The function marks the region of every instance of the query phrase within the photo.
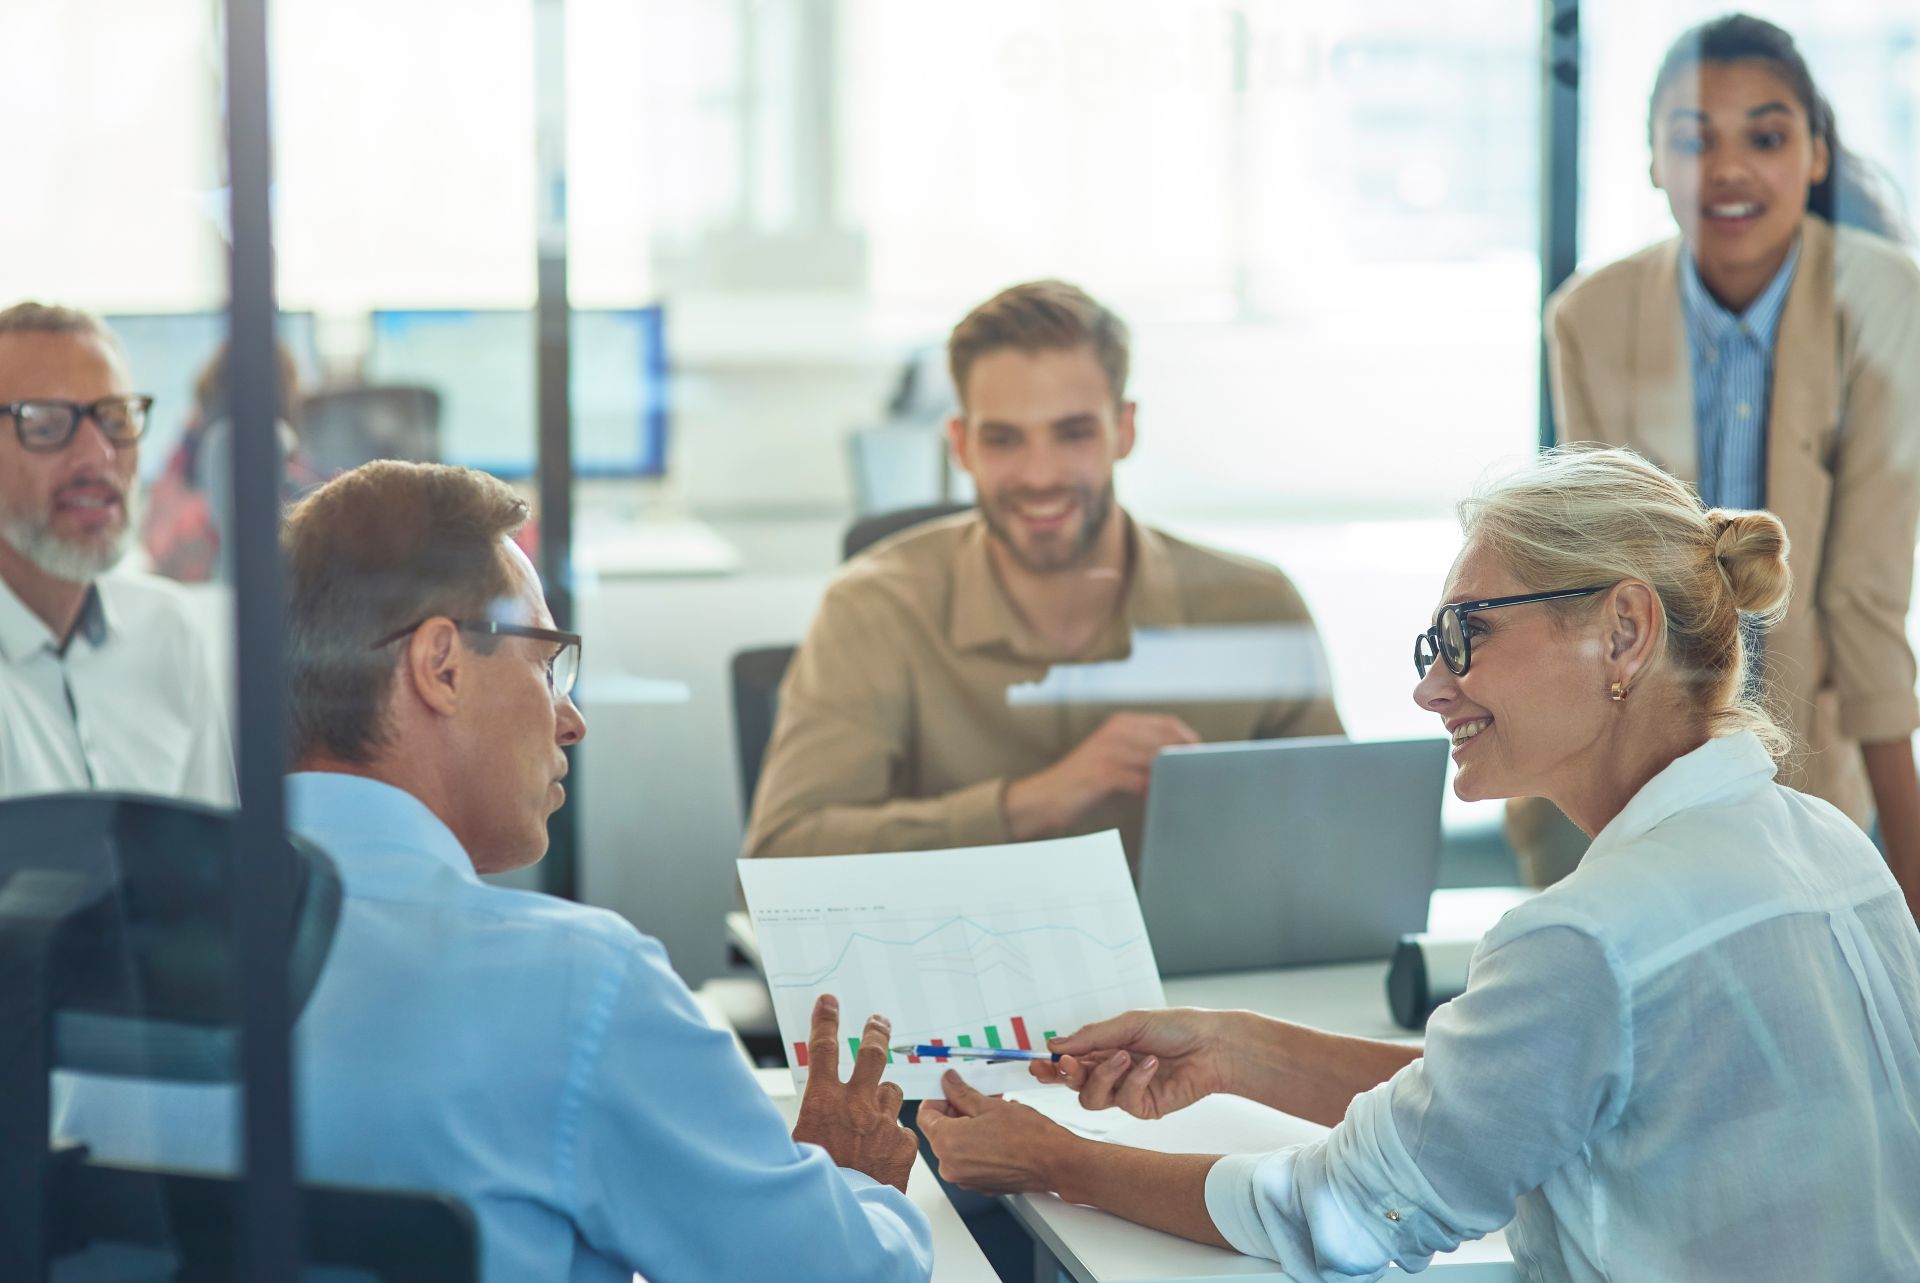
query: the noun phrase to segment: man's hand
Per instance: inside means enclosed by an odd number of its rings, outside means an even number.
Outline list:
[[[1197,733],[1176,716],[1119,712],[1109,717],[1092,735],[1048,769],[1008,783],[1001,801],[1010,836],[1019,841],[1063,832],[1092,808],[1115,794],[1145,795],[1153,759],[1164,747],[1201,742]]]
[[[1079,1093],[1081,1105],[1089,1109],[1119,1108],[1146,1120],[1162,1117],[1213,1093],[1229,1090],[1228,1038],[1223,1027],[1229,1014],[1188,1008],[1134,1011],[1049,1040],[1049,1050],[1063,1054],[1060,1062],[1035,1061],[1030,1067],[1033,1076],[1045,1082],[1063,1083]]]
[[[1055,1190],[1071,1173],[1076,1145],[1087,1143],[1029,1107],[979,1093],[950,1069],[941,1079],[947,1100],[924,1100],[919,1107],[917,1121],[939,1161],[941,1179],[969,1189],[996,1194]]]
[[[890,1023],[880,1014],[868,1018],[850,1079],[843,1084],[839,1077],[839,1004],[832,995],[820,995],[813,1012],[809,1046],[807,1083],[793,1134],[794,1141],[821,1145],[839,1166],[854,1169],[905,1192],[917,1145],[912,1132],[898,1124],[903,1095],[899,1085],[880,1081],[886,1062]]]

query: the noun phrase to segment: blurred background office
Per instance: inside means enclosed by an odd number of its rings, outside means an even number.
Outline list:
[[[1431,732],[1410,698],[1406,638],[1427,618],[1457,543],[1450,507],[1491,463],[1534,449],[1541,437],[1542,5],[1532,0],[1310,4],[1263,0],[568,0],[558,77],[538,74],[532,0],[280,0],[272,6],[276,241],[282,340],[303,394],[286,410],[292,456],[315,478],[373,455],[447,459],[537,487],[536,304],[540,208],[557,206],[536,158],[541,129],[561,120],[574,457],[575,626],[587,639],[579,698],[594,730],[579,755],[573,890],[659,936],[695,984],[728,968],[721,932],[744,813],[728,667],[736,651],[800,637],[858,515],[967,498],[939,437],[952,403],[940,347],[971,304],[1013,280],[1064,276],[1114,306],[1132,325],[1141,442],[1118,479],[1120,502],[1154,525],[1277,561],[1302,589],[1320,623],[1345,724],[1360,737]],[[218,6],[206,0],[72,0],[0,10],[0,107],[10,172],[38,177],[0,205],[6,298],[41,297],[105,312],[128,346],[136,386],[157,398],[141,473],[159,483],[197,416],[195,390],[224,336],[226,206]],[[1646,181],[1646,95],[1662,51],[1680,30],[1727,7],[1697,0],[1611,0],[1581,8],[1577,256],[1596,265],[1672,232],[1664,199]],[[1900,192],[1920,191],[1920,12],[1907,0],[1782,0],[1746,6],[1795,32],[1850,135]],[[1448,801],[1449,882],[1511,882],[1496,811]],[[229,602],[212,567],[192,598],[217,647]]]

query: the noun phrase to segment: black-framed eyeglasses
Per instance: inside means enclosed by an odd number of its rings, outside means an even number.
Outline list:
[[[1450,672],[1461,677],[1469,671],[1471,655],[1470,635],[1466,623],[1467,616],[1487,610],[1591,595],[1610,590],[1614,583],[1588,587],[1518,595],[1450,604],[1441,608],[1432,627],[1416,637],[1414,659],[1417,673],[1423,680],[1436,660],[1443,661]]]
[[[570,697],[580,669],[583,638],[578,633],[490,621],[471,621],[451,619],[461,631],[485,635],[518,637],[558,644],[560,648],[545,661],[545,673],[550,692],[557,697]],[[378,650],[412,633],[430,621],[422,619],[387,636],[374,644],[370,649]]]
[[[54,399],[36,399],[0,404],[0,413],[12,419],[18,440],[26,450],[48,454],[60,451],[72,441],[83,419],[92,418],[108,441],[119,450],[136,445],[146,429],[154,399],[151,395],[120,395],[83,403]]]

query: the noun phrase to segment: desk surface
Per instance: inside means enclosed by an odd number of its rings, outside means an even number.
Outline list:
[[[1276,1265],[1139,1226],[1093,1208],[1069,1204],[1052,1195],[1020,1195],[1004,1200],[1014,1215],[1079,1283],[1194,1283],[1218,1279],[1284,1280]],[[1414,1042],[1419,1038],[1392,1022],[1385,995],[1386,961],[1178,978],[1164,982],[1169,1004],[1221,1008],[1243,1008],[1349,1035]],[[1446,935],[1480,935],[1531,891],[1496,887],[1436,891],[1430,914],[1430,931]],[[1219,1113],[1235,1122],[1210,1149],[1222,1152],[1271,1148],[1308,1137],[1287,1129],[1321,1130],[1250,1102],[1234,1101]],[[1429,1268],[1453,1283],[1510,1283],[1518,1277],[1502,1235],[1495,1235],[1435,1259]],[[1158,1149],[1156,1129],[1164,1129],[1170,1150],[1208,1153],[1192,1135],[1193,1119],[1174,1129],[1172,1119],[1157,1124],[1126,1119],[1127,1133],[1111,1137],[1121,1143]],[[750,916],[736,911],[726,916],[727,941],[756,967],[760,964]],[[779,1075],[792,1089],[785,1070],[766,1070],[763,1075]]]
[[[999,1275],[994,1271],[923,1159],[916,1151],[906,1197],[927,1216],[930,1224],[934,1254],[933,1283],[999,1283]],[[800,1097],[795,1093],[791,1073],[786,1068],[754,1069],[755,1076],[791,1127],[797,1116]],[[719,1009],[695,994],[695,1000],[711,1025],[738,1036]]]
[[[1191,1242],[1131,1223],[1092,1208],[1067,1204],[1054,1195],[1021,1195],[1005,1200],[1015,1216],[1080,1283],[1194,1283],[1213,1279],[1284,1280],[1274,1263]],[[1164,982],[1169,1004],[1247,1009],[1348,1035],[1417,1042],[1418,1038],[1392,1022],[1385,995],[1386,961],[1182,978]],[[1324,1130],[1246,1101],[1225,1101],[1212,1119],[1184,1119],[1179,1114],[1155,1124],[1117,1116],[1109,1138],[1118,1143],[1180,1152],[1247,1152],[1310,1139]],[[1531,892],[1513,887],[1436,891],[1430,918],[1432,932],[1451,935],[1479,935]],[[1453,1283],[1510,1283],[1518,1277],[1503,1235],[1495,1235],[1434,1259],[1428,1270]]]
[[[1053,1195],[1029,1195],[1005,1199],[1013,1214],[1074,1278],[1084,1283],[1188,1283],[1221,1279],[1286,1280],[1275,1263],[1192,1242],[1128,1222],[1092,1208],[1068,1204]],[[1088,1114],[1064,1089],[1039,1089],[1019,1097],[1060,1122],[1113,1143],[1183,1153],[1271,1150],[1324,1137],[1327,1129],[1236,1097],[1211,1097],[1161,1121],[1147,1122],[1112,1111]],[[1517,1277],[1503,1237],[1496,1235],[1435,1259],[1429,1267],[1452,1283],[1512,1283]]]

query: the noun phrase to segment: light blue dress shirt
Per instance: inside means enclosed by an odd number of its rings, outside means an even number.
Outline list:
[[[297,1027],[297,1107],[303,1171],[308,1180],[453,1192],[477,1214],[486,1283],[627,1283],[636,1270],[653,1283],[778,1279],[781,1283],[926,1280],[931,1270],[931,1237],[924,1215],[895,1190],[835,1165],[820,1147],[797,1144],[729,1037],[706,1024],[659,945],[610,912],[482,883],[453,834],[411,794],[365,778],[317,773],[289,777],[291,826],[330,853],[347,892],[337,935],[321,979]],[[232,1089],[152,1085],[74,1076],[61,1083],[57,1130],[93,1144],[100,1156],[226,1170],[235,1166]]]
[[[1205,1202],[1221,1234],[1240,1251],[1276,1259],[1295,1280],[1376,1280],[1392,1262],[1417,1271],[1435,1254],[1504,1226],[1517,1264],[1534,1283],[1727,1279],[1751,1283],[1920,1278],[1920,934],[1883,859],[1856,826],[1832,806],[1774,783],[1775,765],[1752,734],[1712,740],[1657,774],[1598,836],[1574,873],[1506,915],[1476,950],[1466,991],[1431,1018],[1423,1057],[1355,1101],[1325,1140],[1264,1155],[1227,1156],[1208,1173]]]
[[[1680,289],[1689,344],[1699,468],[1698,492],[1709,507],[1757,510],[1766,506],[1767,428],[1776,338],[1781,314],[1795,273],[1800,249],[1798,239],[1773,279],[1743,313],[1735,314],[1715,300],[1701,279],[1690,253],[1681,254]]]

